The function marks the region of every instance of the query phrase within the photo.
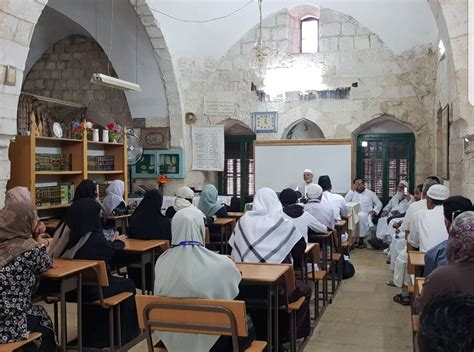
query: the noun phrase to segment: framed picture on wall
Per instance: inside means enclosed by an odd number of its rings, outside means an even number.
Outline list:
[[[449,124],[450,113],[449,104],[442,109],[441,116],[441,134],[442,142],[441,140],[442,148],[442,175],[441,175],[444,180],[449,180],[449,134],[450,122]]]
[[[161,128],[143,128],[141,132],[141,141],[144,149],[168,149],[170,141],[170,131],[169,127],[163,127]]]
[[[184,154],[182,149],[171,149],[164,151],[158,151],[160,170],[158,171],[162,171],[170,178],[184,178]]]

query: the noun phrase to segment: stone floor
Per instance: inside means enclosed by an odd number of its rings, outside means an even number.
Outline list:
[[[351,259],[357,271],[354,277],[344,281],[331,305],[327,307],[322,318],[305,348],[304,352],[412,352],[410,314],[409,307],[405,307],[392,302],[392,296],[399,290],[385,285],[385,281],[391,278],[391,274],[380,251],[355,249],[351,254]],[[68,322],[69,338],[73,338],[76,330],[76,316],[75,305],[68,305]],[[130,350],[132,352],[147,352],[145,340]]]

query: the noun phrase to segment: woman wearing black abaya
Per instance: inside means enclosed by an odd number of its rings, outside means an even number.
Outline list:
[[[70,229],[69,237],[64,254],[75,259],[103,260],[109,269],[109,262],[116,252],[123,249],[125,236],[121,235],[115,236],[112,242],[107,241],[102,234],[101,221],[100,217],[101,205],[92,198],[85,198],[74,201],[65,218],[65,223]],[[108,312],[97,306],[83,305],[83,339],[84,347],[95,348],[109,347]],[[135,301],[136,297],[132,296],[120,304],[122,317],[121,326],[122,345],[128,343],[139,334]],[[108,273],[109,286],[102,288],[104,298],[110,297],[123,292],[132,292],[135,296],[135,285],[131,280],[113,276]],[[90,302],[99,299],[98,290],[94,287],[83,287],[83,302]],[[116,331],[115,336],[119,336]]]
[[[73,201],[74,202],[80,199],[87,198],[96,199],[98,195],[97,192],[97,183],[92,180],[85,179],[79,184],[75,191]]]

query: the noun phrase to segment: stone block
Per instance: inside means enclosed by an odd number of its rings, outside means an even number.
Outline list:
[[[353,23],[347,22],[341,24],[341,35],[346,36],[350,36],[355,35],[355,26]]]
[[[95,99],[98,101],[105,101],[105,91],[101,90],[100,91],[96,91],[95,94]]]
[[[321,38],[319,42],[319,50],[320,52],[333,51],[337,51],[338,49],[338,38],[336,37],[329,37],[325,38]]]
[[[143,25],[144,26],[146,27],[151,26],[155,26],[157,22],[156,21],[155,17],[153,15],[150,15],[146,16],[140,16],[140,19]]]
[[[29,22],[23,21],[19,21],[14,38],[15,41],[24,46],[28,46],[30,42],[33,30],[33,24]]]
[[[320,37],[331,36],[337,36],[341,34],[341,24],[339,23],[323,23],[325,24],[320,24],[320,31],[319,33]]]
[[[0,12],[0,37],[10,40],[14,37],[18,23],[18,19],[5,13]]]
[[[150,38],[150,39],[155,38],[162,38],[163,36],[163,35],[160,29],[156,26],[146,26],[145,29],[147,33]]]
[[[83,92],[81,91],[73,91],[72,96],[72,100],[75,102],[83,102]]]
[[[67,89],[73,91],[78,90],[80,86],[80,82],[75,79],[71,79],[67,81]]]
[[[355,36],[354,38],[355,48],[358,49],[366,49],[370,48],[369,36]]]
[[[375,48],[382,47],[383,45],[383,43],[378,36],[378,35],[373,34],[369,36],[370,38],[370,46],[371,48]]]
[[[279,14],[276,18],[276,24],[278,25],[282,25],[286,26],[288,25],[289,15],[285,13],[286,14]]]
[[[52,79],[49,79],[45,80],[45,89],[49,90],[53,90],[55,87],[55,81]]]
[[[14,66],[21,70],[24,70],[24,63],[26,62],[26,58],[28,54],[29,48],[21,45],[18,43],[0,37],[1,58],[1,62],[5,65],[9,64]]]
[[[350,36],[345,36],[347,37],[340,37],[338,43],[338,49],[343,51],[346,50],[353,50],[354,48],[354,37]]]
[[[34,81],[35,83],[36,90],[37,89],[43,89],[44,87],[44,80],[40,79]]]
[[[13,15],[18,18],[23,19],[27,21],[35,24],[44,7],[44,4],[41,4],[31,1],[5,0],[1,0],[0,3],[0,10],[6,13]]]
[[[61,71],[55,70],[53,71],[51,71],[51,78],[54,79],[61,79]]]
[[[280,28],[275,28],[271,29],[271,37],[273,41],[283,40],[288,38],[288,29],[285,27],[278,27]]]
[[[45,68],[47,70],[55,70],[56,68],[56,63],[51,61],[47,62],[46,61]]]
[[[56,63],[56,69],[59,70],[64,70],[66,66],[64,61],[59,61],[57,62]]]
[[[368,35],[373,34],[367,27],[360,25],[356,27],[356,34],[359,35]]]

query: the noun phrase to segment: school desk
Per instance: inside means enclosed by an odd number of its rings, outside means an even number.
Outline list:
[[[221,247],[221,254],[228,254],[228,240],[233,231],[234,228],[236,223],[236,219],[234,218],[218,218],[209,226],[214,227],[218,227],[221,239],[220,243]]]

